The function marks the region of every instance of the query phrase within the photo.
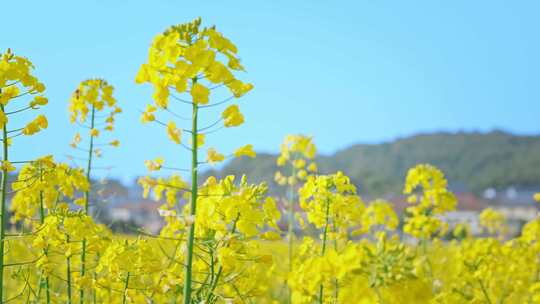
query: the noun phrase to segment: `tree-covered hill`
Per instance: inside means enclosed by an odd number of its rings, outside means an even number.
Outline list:
[[[533,187],[540,185],[540,136],[519,136],[499,131],[495,131],[488,133],[467,132],[423,134],[400,139],[390,142],[378,144],[356,144],[332,155],[320,156],[317,161],[322,172],[326,173],[341,170],[351,177],[363,194],[376,195],[400,192],[407,169],[418,163],[430,163],[444,170],[454,189],[478,193],[489,187],[502,188],[510,186]],[[256,159],[241,158],[231,161],[220,170],[212,173],[221,176],[231,174],[246,174],[251,181],[268,181],[272,187],[274,173],[277,169],[275,165],[276,155],[260,153]]]

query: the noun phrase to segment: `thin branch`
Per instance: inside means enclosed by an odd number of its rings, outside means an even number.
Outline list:
[[[7,87],[15,85],[21,82],[19,81],[21,80],[18,80],[10,84],[5,85],[3,88],[7,88]]]
[[[205,135],[214,133],[226,127],[224,126],[220,126],[219,128],[205,132],[201,133]]]
[[[222,101],[212,104],[204,105],[199,106],[199,108],[207,108],[217,106],[225,103],[235,98],[234,94],[233,96],[231,96],[227,98]]]
[[[42,254],[42,255],[34,259],[34,260],[22,262],[12,263],[4,264],[4,267],[19,266],[25,265],[32,264],[36,263],[40,258],[44,256],[44,254]]]
[[[25,128],[20,128],[16,129],[7,131],[7,133],[12,133],[20,131],[21,131]]]
[[[16,96],[15,96],[10,99],[13,99],[27,95],[32,93],[32,91],[28,91],[26,92],[25,92]]]
[[[222,120],[223,122],[223,118],[221,118],[219,119],[210,125],[206,127],[200,128],[199,131],[204,131],[209,129],[215,126],[221,122]]]
[[[186,104],[193,105],[193,102],[185,100],[174,95],[175,94],[170,94],[170,96],[179,101]]]
[[[188,172],[192,171],[190,169],[178,168],[170,167],[166,167],[162,166],[161,169],[171,170],[175,171]]]
[[[7,115],[15,114],[29,109],[33,109],[33,107],[31,106],[26,106],[28,107],[21,108],[21,109],[10,112],[4,113]],[[38,109],[40,108],[36,108],[34,109]]]
[[[166,108],[165,110],[173,116],[179,119],[188,121],[192,119],[191,118],[187,118],[177,114],[171,111],[170,109]]]
[[[32,160],[28,160],[30,161],[10,161],[10,163],[15,164],[31,163],[35,162]]]

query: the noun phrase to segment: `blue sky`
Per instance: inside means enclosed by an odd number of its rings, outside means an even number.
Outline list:
[[[103,77],[116,87],[116,96],[125,112],[118,116],[117,136],[122,142],[121,149],[107,150],[97,166],[115,166],[110,172],[96,172],[126,179],[145,172],[143,160],[161,156],[180,167],[188,165],[186,152],[169,142],[160,126],[140,125],[138,112],[152,99],[149,85],[135,85],[134,78],[140,64],[146,61],[148,47],[153,37],[170,25],[186,22],[200,15],[205,24],[214,24],[238,46],[240,58],[248,71],[242,78],[255,84],[255,90],[239,101],[247,123],[240,128],[223,130],[207,138],[207,142],[225,153],[246,143],[253,143],[257,151],[276,151],[285,134],[302,133],[313,135],[321,153],[331,153],[357,142],[380,142],[421,132],[502,129],[521,134],[540,134],[540,81],[539,4],[535,1],[383,1],[22,1],[2,3],[0,51],[10,47],[18,54],[28,57],[36,66],[36,74],[46,85],[50,103],[44,110],[50,121],[49,129],[35,137],[17,139],[12,151],[13,159],[29,159],[45,154],[54,154],[62,161],[71,150],[68,146],[76,128],[68,123],[67,101],[79,82],[89,77]]]

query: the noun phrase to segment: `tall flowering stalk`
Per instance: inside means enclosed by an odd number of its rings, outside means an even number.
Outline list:
[[[147,188],[155,186],[161,189],[176,188],[174,192],[183,191],[189,193],[183,196],[189,200],[189,207],[185,209],[187,213],[182,221],[187,228],[184,262],[183,303],[192,303],[194,298],[203,297],[201,288],[194,294],[193,277],[194,254],[197,231],[199,206],[201,199],[199,192],[199,169],[201,164],[208,163],[212,164],[224,161],[227,157],[212,148],[208,148],[206,161],[201,162],[199,152],[205,143],[205,136],[222,128],[240,126],[244,121],[244,117],[236,104],[228,106],[217,121],[201,127],[200,110],[221,105],[246,94],[253,86],[236,78],[232,73],[244,70],[236,54],[237,50],[236,46],[213,27],[207,28],[201,27],[201,19],[189,23],[173,26],[155,38],[149,52],[148,63],[143,64],[136,78],[137,83],[150,82],[154,87],[154,104],[148,105],[142,116],[142,123],[155,122],[165,127],[170,140],[186,149],[191,155],[191,165],[189,170],[162,166],[163,160],[146,161],[150,170],[169,169],[180,171],[189,171],[191,176],[191,186],[186,185],[176,174],[168,180],[154,181],[150,179],[144,179],[140,182]],[[186,104],[191,107],[190,128],[180,130],[174,120],[163,122],[156,119],[155,113],[158,109],[169,114],[171,118],[181,120],[186,119],[174,111],[169,101],[171,96],[177,105]],[[222,274],[223,268],[213,268],[208,284],[204,283],[208,301],[216,301],[213,293]],[[220,95],[212,90],[225,87],[232,95],[210,104],[210,95]],[[255,156],[251,144],[237,150],[232,156]],[[188,146],[181,141],[182,133],[189,133],[191,141]],[[214,248],[210,248],[210,263],[214,263],[216,257]],[[237,226],[242,220],[234,221],[232,234],[236,234]],[[162,209],[162,213],[174,214],[169,203],[168,210]],[[168,201],[175,201],[168,196]]]
[[[317,166],[314,160],[316,153],[316,147],[311,137],[299,134],[286,136],[280,147],[280,155],[276,162],[280,170],[276,172],[274,178],[277,183],[282,186],[287,186],[287,222],[288,256],[289,272],[293,271],[292,267],[294,256],[294,241],[295,237],[294,233],[295,221],[295,196],[299,183],[304,182],[309,175],[317,173]],[[289,304],[291,301],[291,294],[289,291]],[[298,218],[299,222],[304,219]]]
[[[422,252],[426,260],[425,269],[430,280],[434,282],[433,265],[428,253],[428,246],[431,240],[438,235],[444,235],[448,229],[448,224],[440,217],[446,213],[455,210],[457,205],[457,200],[453,193],[447,189],[447,181],[442,171],[432,165],[426,164],[419,164],[408,171],[406,178],[404,190],[404,194],[408,195],[407,201],[412,205],[406,208],[407,216],[404,223],[403,231],[419,240]],[[435,293],[437,292],[437,286],[433,285],[432,288]]]
[[[21,135],[28,136],[35,134],[43,129],[47,128],[48,124],[46,117],[42,115],[38,115],[35,119],[23,126],[20,125],[13,129],[8,128],[9,122],[17,124],[17,120],[12,119],[19,113],[38,109],[42,106],[46,105],[49,101],[41,94],[45,89],[44,85],[32,74],[34,67],[32,63],[26,58],[14,55],[9,48],[6,53],[2,54],[0,61],[0,127],[2,130],[2,159],[1,168],[2,174],[0,200],[0,300],[4,301],[5,297],[4,288],[5,252],[7,220],[6,211],[6,204],[8,180],[8,174],[16,169],[10,161],[9,154],[9,147],[12,143],[13,139]]]
[[[115,116],[122,111],[113,95],[114,87],[102,79],[91,79],[81,82],[73,94],[69,104],[70,119],[71,123],[77,123],[80,127],[88,129],[89,140],[86,148],[81,148],[81,144],[82,136],[77,132],[70,147],[87,154],[85,171],[87,180],[91,181],[91,174],[93,167],[94,157],[102,157],[102,146],[107,146],[118,147],[120,142],[116,139],[112,139],[107,142],[95,143],[96,139],[105,137],[101,133],[108,132],[112,132],[114,129]],[[82,243],[80,273],[82,279],[86,274],[86,239],[82,239]],[[85,215],[89,215],[91,186],[84,194],[84,199],[81,203]],[[84,303],[85,293],[83,288],[79,289],[80,303]],[[89,122],[87,123],[88,115],[90,114]]]
[[[306,212],[308,222],[314,225],[320,233],[320,247],[318,257],[314,257],[311,266],[317,265],[319,268],[328,258],[328,241],[334,241],[334,249],[331,254],[338,254],[337,242],[341,240],[343,242],[347,240],[348,229],[360,225],[364,209],[364,205],[360,197],[356,195],[356,187],[351,183],[349,178],[339,171],[338,173],[331,175],[325,175],[309,176],[304,184],[299,190],[299,204],[301,209]],[[311,296],[317,299],[317,303],[324,303],[326,298],[331,298],[325,294],[325,290],[332,283],[335,290],[332,301],[338,303],[338,280],[334,274],[327,276],[321,276],[313,281],[318,282],[317,293],[314,289]],[[303,264],[301,257],[297,260],[300,264],[300,269],[296,269],[290,273],[290,280],[289,284],[293,293],[293,302],[297,302],[300,290],[305,287],[299,286],[299,275],[295,272],[311,264]]]
[[[50,303],[51,299],[50,294],[50,278],[48,274],[45,274],[40,285],[44,285],[45,289],[46,299],[46,303]],[[39,191],[39,196],[40,224],[43,225],[45,220],[45,215],[46,217],[45,211],[43,191]],[[40,165],[39,170],[39,180],[41,183],[44,182],[44,176],[43,178],[44,172],[43,173],[44,170]],[[48,259],[48,248],[44,248],[43,251],[43,256]]]

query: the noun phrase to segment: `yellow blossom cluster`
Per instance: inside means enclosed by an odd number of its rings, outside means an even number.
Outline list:
[[[201,26],[201,20],[197,19],[192,22],[171,27],[155,37],[149,51],[148,62],[142,65],[136,77],[136,83],[151,83],[154,88],[154,105],[148,105],[141,118],[142,123],[156,121],[155,113],[157,109],[169,110],[171,95],[177,102],[193,104],[201,107],[208,106],[211,99],[212,90],[221,87],[226,87],[235,99],[241,97],[253,88],[253,84],[245,83],[235,77],[234,72],[245,71],[237,56],[237,47],[213,27],[207,28]],[[238,105],[231,105],[222,112],[224,127],[235,127],[241,125],[244,121],[244,117],[240,111]],[[167,129],[170,139],[176,143],[180,142],[180,130],[169,123]],[[189,100],[183,99],[174,94],[187,94]],[[220,104],[228,100],[215,103]]]
[[[57,276],[65,279],[67,275],[76,287],[88,290],[95,287],[92,277],[87,275],[83,276],[77,272],[71,272],[72,267],[74,269],[80,264],[75,260],[75,256],[79,255],[82,249],[81,244],[84,239],[86,246],[85,251],[87,255],[92,255],[96,256],[108,247],[112,237],[111,233],[105,226],[96,224],[91,217],[84,215],[79,212],[70,211],[67,204],[61,204],[51,211],[51,213],[44,218],[43,222],[36,230],[32,243],[33,248],[42,252],[36,262],[36,267],[43,275],[52,277]],[[67,273],[60,270],[59,261],[70,264]]]
[[[108,132],[113,132],[116,115],[123,111],[117,104],[117,100],[113,97],[114,87],[106,81],[102,79],[88,79],[80,83],[78,87],[72,95],[69,103],[70,123],[76,123],[85,128],[89,129],[88,134],[90,138],[89,149],[91,154],[97,157],[101,157],[102,153],[101,149],[94,147],[94,139],[99,138],[103,131]],[[70,145],[73,148],[77,149],[81,142],[81,134],[77,131]],[[113,147],[118,147],[121,142],[117,139],[112,139],[107,144]],[[106,111],[104,121],[99,121],[100,114]],[[89,123],[86,124],[89,114],[90,116]]]
[[[46,87],[32,73],[34,69],[34,65],[27,59],[23,57],[15,55],[9,48],[0,58],[0,128],[4,128],[9,123],[9,116],[22,112],[26,110],[36,109],[47,104],[49,100],[42,95]],[[32,135],[48,127],[48,121],[44,115],[40,115],[21,129],[21,134],[26,135]],[[26,107],[21,106],[22,101],[12,105],[16,107],[8,111],[8,107],[13,100],[17,98],[23,98],[27,96],[31,96]]]
[[[305,180],[309,174],[317,173],[317,166],[314,160],[316,153],[316,147],[312,140],[312,138],[304,135],[287,135],[280,147],[280,155],[277,159],[277,166],[289,171],[289,173],[284,173],[280,171],[276,171],[274,179],[280,185],[296,185],[300,181]]]
[[[180,199],[189,200],[188,184],[175,175],[168,178],[153,179],[148,177],[141,178],[139,182],[145,190],[145,196],[152,191],[154,199],[159,201],[165,196],[165,204],[158,210],[166,223],[159,236],[166,239],[177,239],[178,244],[184,242],[182,238],[189,226],[197,224],[196,239],[207,240],[195,249],[196,255],[194,262],[195,280],[209,280],[208,276],[198,275],[214,271],[215,276],[208,286],[202,286],[201,296],[213,298],[217,294],[235,294],[233,284],[243,284],[264,291],[263,278],[270,274],[264,269],[272,264],[272,257],[260,252],[257,239],[275,240],[281,238],[277,224],[281,216],[273,199],[265,196],[267,189],[265,184],[249,185],[245,177],[238,181],[232,175],[221,180],[211,177],[198,189],[197,213],[195,217],[191,216],[190,205],[186,204],[182,212],[177,212],[176,205]],[[184,259],[183,254],[179,254],[169,267],[168,284],[181,280],[181,263]],[[262,277],[261,281],[249,279],[243,274],[252,273]],[[217,284],[221,277],[224,283]]]
[[[504,214],[491,208],[485,208],[481,213],[479,217],[480,225],[490,234],[497,234],[503,236],[506,232],[508,228],[506,226],[506,220]]]
[[[37,215],[39,208],[45,208],[49,210],[54,210],[56,206],[66,200],[71,200],[76,203],[81,201],[81,192],[89,191],[89,183],[82,169],[78,169],[70,168],[67,164],[55,162],[52,156],[44,156],[23,166],[18,175],[17,180],[12,183],[12,187],[15,194],[12,199],[10,208],[14,214],[12,221],[24,220],[30,222]]]
[[[377,229],[384,229],[392,231],[398,227],[399,223],[399,219],[397,214],[393,209],[392,204],[386,201],[378,199],[369,204],[363,213],[361,219],[361,228],[360,232],[365,233],[372,231],[377,231]]]
[[[447,181],[442,172],[437,168],[431,165],[425,164],[420,164],[408,171],[405,184],[404,193],[408,195],[408,201],[412,206],[406,209],[408,216],[405,221],[404,228],[404,232],[421,239],[428,239],[438,233],[443,235],[447,230],[447,224],[438,217],[449,211],[455,210],[457,203],[455,196],[447,188]]]
[[[299,190],[299,203],[301,208],[306,212],[308,222],[318,228],[322,228],[330,222],[337,229],[345,227],[354,227],[360,225],[362,220],[362,216],[365,207],[360,197],[356,195],[356,187],[349,181],[351,180],[340,171],[335,174],[327,175],[309,176],[306,182]],[[340,232],[345,233],[345,231]]]
[[[103,79],[89,79],[80,83],[78,87],[72,95],[69,105],[70,121],[73,123],[77,121],[81,123],[85,122],[89,113],[92,115],[92,113],[104,111],[106,108],[110,111],[107,116],[105,129],[109,131],[113,130],[114,119],[115,115],[121,112],[121,108],[117,107],[117,102],[113,95],[114,90],[113,86],[109,84]]]
[[[127,282],[129,289],[125,289],[126,294],[120,295],[132,302],[137,303],[144,300],[146,295],[150,295],[153,293],[163,294],[160,291],[167,287],[167,279],[156,280],[154,277],[167,267],[166,262],[159,253],[154,246],[157,245],[147,240],[138,239],[136,240],[113,240],[106,248],[103,252],[96,267],[96,276],[92,284],[98,288],[98,297],[105,302],[113,303],[118,296],[106,291],[112,289],[123,290]]]

